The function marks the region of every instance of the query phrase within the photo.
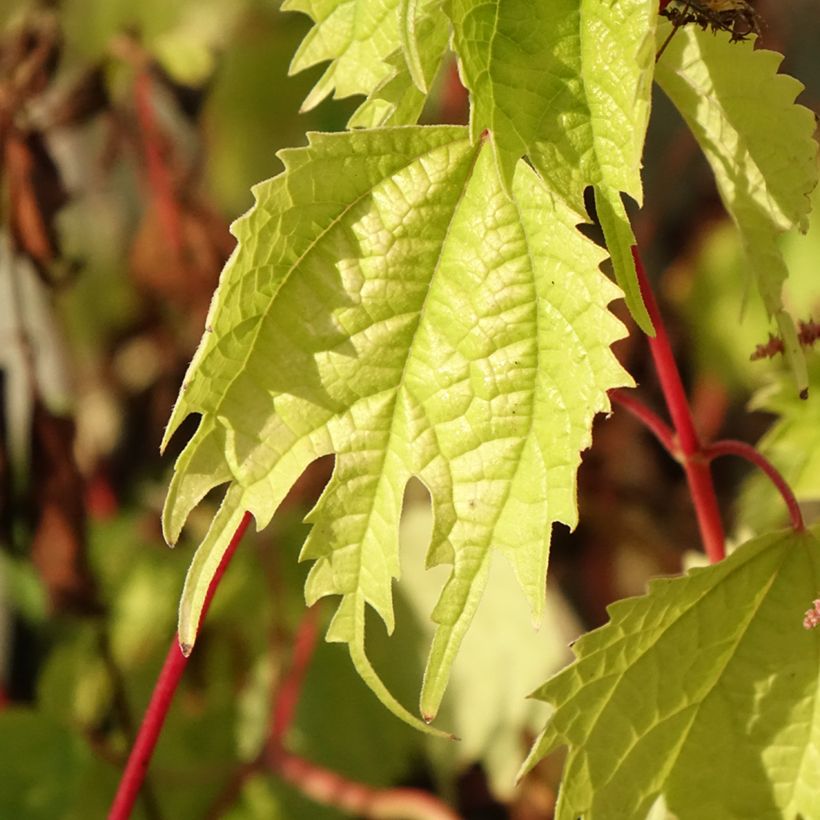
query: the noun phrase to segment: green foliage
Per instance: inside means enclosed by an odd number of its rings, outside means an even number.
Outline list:
[[[284,152],[285,174],[256,188],[257,207],[235,228],[240,245],[224,275],[209,318],[209,330],[193,362],[165,439],[189,412],[202,414],[199,429],[179,460],[166,505],[165,530],[174,543],[189,512],[210,488],[231,480],[223,505],[191,566],[181,607],[180,641],[192,646],[205,590],[244,509],[263,527],[308,462],[332,451],[338,456],[333,479],[309,519],[314,525],[301,556],[316,561],[305,588],[309,603],[330,593],[344,596],[327,637],[348,643],[355,666],[393,710],[411,719],[379,682],[364,653],[365,605],[373,606],[392,632],[391,582],[398,574],[398,521],[405,484],[415,474],[432,492],[436,522],[427,565],[453,564],[453,571],[432,614],[437,628],[422,689],[421,712],[429,720],[437,712],[452,662],[484,589],[493,547],[509,559],[537,620],[541,618],[551,522],[576,523],[575,474],[595,413],[608,409],[606,390],[629,382],[608,348],[622,331],[605,307],[618,293],[597,269],[603,255],[575,229],[576,215],[521,163],[509,199],[484,141],[471,145],[464,128],[386,129],[338,136],[313,135],[309,149]]]
[[[432,614],[435,626],[421,689],[420,714],[428,723],[438,712],[455,659],[488,581],[493,554],[506,557],[536,622],[542,618],[551,524],[577,524],[576,472],[595,414],[609,408],[606,390],[631,383],[608,349],[621,332],[606,305],[620,293],[597,270],[604,255],[578,232],[590,186],[617,281],[639,326],[652,333],[631,257],[634,240],[622,195],[642,203],[641,165],[655,63],[657,0],[478,3],[471,0],[288,0],[283,8],[305,12],[315,23],[290,65],[292,72],[330,61],[303,107],[311,108],[329,94],[367,96],[348,124],[368,129],[339,135],[309,134],[309,147],[281,152],[285,173],[255,188],[256,207],[234,226],[239,245],[224,271],[206,328],[166,432],[165,443],[188,414],[200,415],[199,427],[177,462],[164,513],[165,536],[175,543],[189,514],[213,488],[224,486],[224,500],[190,567],[180,608],[179,635],[185,652],[194,644],[205,592],[244,511],[265,527],[299,475],[315,458],[335,454],[335,474],[307,521],[313,525],[300,556],[313,562],[306,584],[307,601],[341,595],[327,639],[347,644],[356,670],[392,712],[425,730],[385,686],[365,652],[366,611],[373,608],[391,633],[395,623],[392,583],[400,574],[398,527],[407,482],[417,476],[430,491],[434,522],[425,566],[448,568]],[[752,261],[767,310],[777,321],[801,387],[806,385],[793,326],[780,296],[785,270],[776,241],[782,231],[805,227],[817,158],[810,115],[794,102],[799,84],[777,74],[779,57],[687,26],[674,37],[658,67],[658,80],[700,142]],[[545,689],[557,710],[541,750],[563,739],[575,745],[564,803],[568,814],[603,805],[611,789],[633,789],[639,814],[663,791],[672,810],[688,808],[658,784],[689,769],[668,763],[647,786],[629,766],[609,783],[574,776],[592,760],[611,761],[629,739],[602,716],[601,745],[594,711],[585,736],[561,727],[562,716],[575,714],[587,693],[556,682]],[[685,597],[700,584],[757,600],[733,563],[654,590],[648,601],[680,594],[681,627],[674,646],[646,632],[655,669],[695,635],[701,618],[716,635],[723,616],[736,628],[738,661],[769,648],[744,644],[742,612]],[[448,36],[471,101],[470,128],[415,126],[446,56]],[[649,734],[668,751],[680,744],[680,718]],[[701,656],[698,669],[719,679],[724,642]],[[523,714],[505,723],[522,726]],[[803,709],[798,697],[786,708]],[[684,687],[676,702],[693,694]]]
[[[67,810],[76,803],[82,788],[83,771],[87,769],[92,757],[81,739],[52,718],[19,707],[0,712],[0,758],[3,762],[3,776],[0,780],[0,805],[7,816],[25,818],[29,820],[49,820],[70,816]]]
[[[816,123],[811,111],[793,103],[803,86],[791,77],[776,73],[783,56],[773,52],[754,49],[752,42],[732,43],[729,33],[712,34],[689,26],[676,34],[657,66],[656,75],[659,85],[682,113],[712,167],[723,202],[738,227],[750,265],[769,315],[775,320],[800,391],[808,387],[806,367],[792,319],[783,306],[781,291],[788,272],[777,242],[778,235],[793,228],[808,230],[809,196],[817,182],[817,145],[813,138]],[[669,26],[662,26],[657,34],[660,42],[669,34]]]
[[[619,285],[623,288],[632,314],[644,330],[651,332],[651,323],[642,303],[630,250],[635,241],[619,194],[623,190],[640,204],[642,200],[640,169],[645,132],[649,117],[656,4],[653,0],[625,0],[591,3],[574,0],[547,3],[453,0],[450,7],[463,81],[471,93],[471,134],[475,140],[484,128],[492,132],[494,152],[506,187],[510,185],[518,159],[527,154],[540,174],[582,213],[584,187],[595,186],[597,204]]]
[[[527,752],[524,737],[534,737],[543,725],[547,707],[527,697],[534,687],[572,658],[567,644],[582,631],[556,588],[551,589],[546,602],[545,621],[537,631],[532,629],[530,613],[509,564],[496,555],[491,566],[492,579],[453,666],[452,678],[442,707],[441,720],[457,734],[461,742],[446,745],[431,737],[428,746],[438,779],[480,760],[494,794],[509,799],[514,787],[516,773]],[[401,647],[402,654],[417,654],[421,662],[434,630],[428,614],[434,605],[440,584],[447,579],[446,567],[424,570],[423,557],[430,540],[433,522],[429,505],[413,499],[412,485],[408,490],[401,526],[402,573],[398,599],[405,598],[412,617],[399,618],[396,638],[402,640],[402,628],[411,620],[418,635],[413,648]]]
[[[820,416],[820,370],[815,360],[809,372],[809,398],[801,401],[795,393],[791,380],[782,377],[758,392],[751,402],[751,409],[760,410],[776,415],[775,421],[757,445],[788,481],[798,500],[804,503],[806,515],[817,516],[817,505],[820,500],[820,431],[818,423]],[[754,475],[746,485],[739,501],[740,521],[754,532],[763,532],[767,529],[784,523],[783,511],[774,501],[772,487]]]
[[[449,27],[439,2],[413,2],[409,0],[402,0],[402,48],[392,52],[385,61],[391,71],[371,92],[349,121],[349,127],[375,127],[383,125],[409,125],[417,122],[425,104],[428,89],[436,79],[447,49],[449,34]]]
[[[146,702],[175,620],[175,600],[189,555],[182,531],[200,545],[186,579],[178,626],[187,651],[195,641],[204,594],[236,525],[247,509],[265,527],[304,470],[319,456],[335,455],[335,474],[304,527],[280,519],[266,536],[248,537],[223,582],[158,748],[151,778],[164,814],[178,818],[218,813],[224,793],[240,793],[226,817],[333,817],[264,771],[270,709],[304,602],[337,595],[329,645],[317,649],[285,747],[342,775],[387,787],[432,770],[446,791],[465,768],[480,762],[496,795],[508,799],[515,767],[549,707],[522,695],[555,671],[568,638],[556,596],[544,597],[552,523],[577,524],[576,474],[596,413],[609,411],[607,390],[632,383],[609,348],[624,331],[607,306],[622,294],[642,330],[653,332],[636,282],[625,196],[642,205],[642,164],[659,27],[656,0],[290,0],[283,7],[309,16],[278,16],[269,0],[60,3],[68,59],[105,60],[101,117],[78,137],[42,127],[78,169],[98,169],[127,144],[126,192],[68,173],[64,180],[96,192],[60,212],[64,256],[86,260],[77,284],[55,291],[88,393],[115,406],[83,415],[77,447],[84,473],[105,485],[135,450],[88,454],[81,445],[128,403],[134,416],[153,417],[193,346],[165,341],[190,337],[224,255],[195,271],[186,266],[218,225],[195,215],[244,208],[249,181],[278,173],[277,145],[300,143],[304,130],[364,129],[339,135],[311,134],[308,147],[280,152],[285,172],[255,188],[256,205],[235,227],[239,243],[225,270],[165,440],[193,413],[199,422],[177,464],[164,515],[165,534],[181,547],[172,558],[157,550],[156,514],[136,515],[121,487],[112,521],[91,524],[88,549],[94,613],[49,626],[49,590],[23,560],[20,535],[0,566],[12,605],[42,643],[33,707],[0,713],[0,815],[66,818],[103,815],[128,741],[121,697],[137,712]],[[811,707],[817,684],[815,637],[798,623],[817,591],[816,543],[808,536],[767,534],[780,503],[769,486],[753,481],[741,502],[737,530],[762,534],[721,565],[653,586],[648,596],[616,606],[611,624],[577,643],[577,661],[538,692],[555,713],[532,759],[552,745],[571,745],[561,812],[602,818],[674,811],[678,817],[810,815],[817,799]],[[802,367],[789,314],[809,319],[816,291],[815,249],[800,289],[780,295],[793,256],[780,234],[805,227],[817,159],[809,112],[794,103],[799,84],[778,74],[779,56],[688,25],[676,34],[657,68],[657,79],[703,148],[795,369]],[[739,363],[764,336],[766,316],[749,311],[743,333],[736,330],[744,280],[726,232],[705,237],[695,281],[689,328],[699,349],[691,379],[717,368],[738,392],[763,382],[776,365]],[[50,368],[29,377],[24,344],[11,345],[4,368],[10,430],[25,445],[34,402],[64,393],[51,307],[35,318],[0,297],[0,318],[11,339],[31,335],[30,351]],[[820,497],[815,394],[802,403],[782,376],[754,404],[778,417],[760,446],[792,481],[808,512]],[[199,302],[182,294],[166,327],[167,292],[140,293],[162,256],[172,206],[181,217],[185,249],[154,280],[199,291]],[[151,190],[141,246],[156,250],[131,281],[121,273],[140,190]],[[425,730],[406,708],[422,685],[420,711],[464,737],[458,745],[412,731],[378,706],[361,677],[397,715]],[[469,93],[470,127],[418,126],[453,105],[456,69]],[[615,443],[609,457],[645,498],[646,454]],[[620,574],[626,505],[614,522],[587,520]],[[599,272],[607,254],[579,231],[591,193],[619,289]],[[345,105],[320,107],[301,123],[286,115],[306,94],[305,110],[327,97],[361,96]],[[136,77],[146,82],[156,135],[134,114]],[[281,83],[296,36],[309,31],[290,66],[293,73],[325,63],[323,73]],[[109,381],[135,361],[143,373],[114,402]],[[640,538],[660,552],[659,526],[639,518]],[[10,295],[19,261],[6,252],[3,282]],[[164,167],[171,191],[142,163],[149,154]],[[39,105],[9,119],[39,128]],[[412,502],[418,478],[429,490],[430,509]],[[288,502],[294,518],[310,494],[299,489]],[[194,146],[200,125],[208,138],[208,163]],[[583,480],[599,488],[597,454]],[[97,349],[112,338],[123,348],[106,357]],[[200,182],[216,198],[215,208],[199,199]],[[25,276],[51,297],[32,266]],[[641,227],[667,229],[652,213]],[[596,562],[584,549],[583,572]]]
[[[309,15],[316,24],[303,41],[293,58],[290,71],[295,73],[328,60],[330,64],[303,103],[303,110],[310,110],[331,93],[338,98],[359,94],[370,94],[390,73],[385,58],[401,45],[398,10],[401,0],[287,0],[281,7],[283,11],[298,11]]]
[[[681,820],[715,817],[812,817],[820,801],[817,753],[820,727],[814,718],[820,671],[815,636],[801,628],[802,613],[817,592],[815,579],[820,575],[820,544],[812,534],[788,532],[763,536],[744,545],[719,564],[692,571],[682,578],[654,581],[646,597],[624,600],[610,607],[610,623],[580,639],[573,648],[578,659],[534,694],[556,707],[528,762],[530,766],[558,743],[570,746],[557,813],[559,820],[581,817],[591,820],[644,816],[658,796],[663,795],[669,810]]]

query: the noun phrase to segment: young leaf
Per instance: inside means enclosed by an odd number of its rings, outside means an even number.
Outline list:
[[[603,253],[576,230],[577,215],[521,162],[508,197],[499,179],[490,149],[483,140],[471,144],[464,127],[396,128],[311,137],[309,148],[282,152],[286,172],[255,189],[257,206],[234,227],[239,245],[224,271],[203,338],[170,421],[166,440],[189,412],[202,415],[199,428],[178,461],[166,504],[164,527],[173,543],[190,511],[213,485],[230,482],[224,503],[195,558],[181,606],[180,640],[193,644],[204,590],[244,509],[263,527],[307,464],[323,454],[336,453],[335,475],[308,519],[314,524],[301,556],[314,561],[305,589],[309,603],[329,594],[343,596],[327,639],[347,643],[356,668],[384,702],[404,719],[413,720],[389,694],[371,668],[364,652],[365,607],[371,605],[392,631],[391,580],[399,575],[398,524],[405,484],[417,475],[431,491],[436,522],[427,563],[454,565],[432,617],[438,624],[422,689],[422,714],[430,720],[436,713],[456,651],[482,595],[493,547],[508,557],[536,618],[542,613],[551,522],[577,523],[575,474],[596,412],[608,410],[607,389],[631,382],[608,348],[624,331],[606,307],[619,291],[597,270]]]
[[[426,94],[428,89],[425,74],[420,55],[420,43],[417,34],[417,19],[420,14],[420,6],[425,5],[422,0],[406,0],[400,0],[399,11],[399,35],[408,70],[416,87],[422,94]]]
[[[534,696],[556,706],[526,765],[530,766],[558,744],[570,745],[556,817],[560,820],[644,817],[660,794],[671,812],[681,820],[701,820],[708,817],[811,817],[820,803],[820,724],[815,718],[820,668],[817,634],[802,627],[803,613],[817,595],[820,575],[820,544],[812,534],[787,531],[767,535],[747,543],[722,562],[671,580],[654,581],[647,596],[620,601],[610,608],[610,622],[575,643],[576,661],[545,684]]]
[[[783,56],[768,50],[755,50],[752,42],[732,42],[728,32],[710,33],[689,25],[677,31],[658,63],[655,76],[661,88],[682,114],[711,165],[723,203],[738,228],[767,311],[776,322],[800,391],[808,387],[806,367],[792,319],[782,306],[781,289],[788,272],[776,240],[780,233],[795,228],[807,231],[811,192],[817,183],[817,145],[814,140],[815,120],[811,111],[793,102],[804,86],[792,78],[776,73]],[[669,34],[668,24],[658,28],[659,42]]]
[[[810,396],[802,402],[795,393],[791,382],[786,378],[779,378],[766,388],[759,390],[750,403],[750,409],[773,414],[777,419],[757,444],[758,449],[771,461],[788,482],[800,502],[804,503],[805,516],[817,515],[817,505],[820,500],[820,406],[820,363],[815,356],[810,356]],[[739,500],[739,520],[757,532],[764,526],[778,526],[786,520],[785,511],[771,482],[763,474],[753,474],[747,481]]]
[[[367,95],[389,76],[391,70],[383,60],[400,46],[398,6],[402,0],[284,0],[281,7],[282,11],[298,11],[310,16],[315,24],[302,42],[291,63],[290,74],[297,73],[324,61],[331,61],[329,66],[303,103],[302,110],[311,110],[332,92],[336,99],[358,94]]]
[[[420,73],[425,88],[429,88],[438,72],[447,49],[450,32],[449,22],[441,9],[441,2],[433,2],[416,3],[414,10],[413,39],[413,56],[408,59],[407,52],[409,45],[393,52],[384,60],[389,68],[389,74],[370,94],[349,120],[348,127],[374,127],[390,125],[411,125],[416,123],[422,111],[428,92],[421,90],[409,67],[409,59],[413,60],[416,64],[413,70]],[[409,32],[402,36],[410,37]]]
[[[451,12],[462,77],[472,96],[471,131],[474,140],[486,128],[493,133],[496,157],[505,185],[509,186],[519,157],[528,155],[536,168],[556,190],[563,190],[582,214],[584,189],[592,184],[607,207],[606,244],[619,248],[612,255],[617,279],[625,292],[632,315],[645,331],[652,334],[651,322],[640,297],[632,255],[621,251],[635,243],[619,195],[623,191],[640,204],[642,200],[641,160],[650,107],[651,80],[654,63],[654,28],[657,15],[657,0],[553,0],[535,3],[530,0],[491,1],[452,0]]]

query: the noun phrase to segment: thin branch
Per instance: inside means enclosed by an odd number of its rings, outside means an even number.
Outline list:
[[[805,525],[799,504],[791,488],[782,475],[755,447],[744,442],[733,440],[721,440],[706,447],[703,452],[709,460],[726,455],[732,455],[745,459],[756,466],[767,475],[782,497],[787,507],[793,529],[797,532],[804,531]]]
[[[458,820],[458,815],[435,796],[422,790],[409,788],[377,789],[350,779],[292,753],[284,747],[285,736],[294,718],[306,673],[314,652],[318,636],[318,606],[313,606],[306,612],[295,635],[290,666],[278,687],[272,709],[271,732],[264,755],[264,761],[272,773],[289,783],[311,800],[369,820]],[[251,767],[241,775],[246,778],[255,771],[255,767]]]
[[[141,787],[153,752],[177,687],[188,661],[179,648],[178,637],[175,635],[156,683],[148,706],[109,813],[108,820],[127,820]],[[251,520],[251,514],[246,511],[236,530],[207,590],[200,618],[200,627],[207,613],[214,594],[235,551]]]
[[[725,538],[708,459],[703,455],[703,449],[695,428],[687,398],[662,318],[637,248],[633,246],[632,251],[642,296],[655,330],[655,336],[648,338],[650,350],[661,387],[673,424],[681,455],[680,461],[685,472],[698,523],[704,549],[712,564],[725,558]]]
[[[281,748],[286,734],[294,719],[306,673],[313,655],[318,637],[318,604],[307,610],[294,637],[290,668],[279,685],[273,706],[270,744],[275,748]]]
[[[616,389],[609,392],[610,400],[621,406],[653,433],[660,443],[673,458],[680,460],[680,449],[676,441],[674,430],[652,410],[625,390]]]
[[[374,789],[364,784],[347,779],[332,771],[286,751],[280,750],[273,758],[271,764],[276,774],[316,802],[370,820],[461,820],[456,813],[433,795],[418,789],[406,788]]]
[[[100,656],[108,674],[112,689],[112,704],[118,721],[124,732],[129,745],[135,743],[135,723],[128,699],[126,687],[123,675],[113,653],[106,625],[101,622],[98,627],[98,645]],[[162,816],[156,794],[148,777],[144,773],[140,794],[144,810],[150,820],[161,820]]]
[[[655,62],[657,63],[670,43],[672,39],[682,25],[672,23],[674,24],[671,31],[658,50],[655,57]],[[663,12],[672,0],[660,0],[659,7],[659,13]],[[684,8],[681,13],[684,17],[689,9],[691,4],[691,0],[687,0]]]
[[[149,69],[145,67],[139,73],[135,81],[134,95],[137,117],[143,141],[148,180],[168,246],[177,261],[181,258],[183,247],[183,234],[181,214],[176,197],[169,167],[162,150],[162,136],[157,126],[152,95],[152,81]]]

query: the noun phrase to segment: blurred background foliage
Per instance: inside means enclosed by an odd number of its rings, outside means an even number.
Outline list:
[[[252,204],[251,185],[280,171],[277,149],[305,143],[304,131],[342,129],[357,101],[326,102],[305,115],[297,111],[322,68],[287,78],[289,60],[310,25],[305,16],[280,13],[274,0],[68,0],[53,4],[0,0],[0,746],[0,818],[102,818],[175,627],[176,606],[187,564],[212,512],[203,509],[173,552],[162,541],[158,516],[173,460],[186,438],[184,429],[161,459],[158,444],[184,371],[198,340],[220,268],[234,246],[227,225]],[[290,752],[351,780],[379,788],[410,785],[433,790],[466,818],[550,818],[561,759],[548,759],[516,789],[514,774],[545,713],[524,697],[569,658],[568,644],[581,630],[601,624],[612,599],[642,592],[649,575],[678,571],[697,536],[682,474],[633,419],[618,412],[599,422],[580,475],[581,524],[576,533],[555,532],[548,621],[535,633],[509,570],[502,563],[464,646],[440,723],[463,738],[460,744],[431,741],[392,718],[358,680],[343,649],[318,642],[310,656],[293,723],[283,739]],[[269,748],[271,715],[293,662],[294,646],[324,629],[325,610],[305,615],[298,550],[306,532],[301,520],[330,474],[331,464],[323,459],[306,472],[267,531],[246,537],[220,589],[160,741],[136,818],[331,818],[344,816],[333,796],[323,807],[279,770]],[[702,432],[756,441],[793,484],[810,519],[820,511],[820,363],[809,349],[814,390],[800,402],[778,357],[749,360],[770,332],[734,232],[723,213],[706,166],[682,124],[659,96],[648,138],[645,173],[647,205],[633,220],[660,289]],[[409,705],[416,700],[429,629],[427,617],[443,577],[422,570],[430,519],[426,492],[414,483],[408,488],[402,534],[403,584],[397,588],[398,629],[390,640],[374,620],[369,651],[389,685]],[[783,67],[808,85],[800,102],[820,111],[820,6],[813,0],[756,3],[765,22],[763,43],[788,55]],[[716,464],[725,517],[739,538],[786,523],[785,511],[771,486],[740,463]],[[787,302],[798,321],[820,320],[820,226],[806,236],[783,239],[791,274]],[[661,408],[641,337],[635,332],[617,348],[647,401]],[[465,122],[466,101],[453,82],[443,83],[431,119]]]

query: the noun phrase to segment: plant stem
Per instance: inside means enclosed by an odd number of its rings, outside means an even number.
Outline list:
[[[284,750],[280,750],[272,762],[275,771],[282,779],[296,787],[300,792],[318,803],[370,820],[459,820],[459,816],[433,795],[418,789],[406,788],[375,789],[364,784],[347,779],[334,772]]]
[[[180,650],[177,636],[175,635],[156,683],[148,706],[108,815],[108,820],[127,820],[143,782],[152,755],[169,708],[188,660]],[[208,588],[200,617],[200,627],[206,615],[217,587],[241,539],[251,520],[250,513],[246,512],[237,528]]]
[[[305,613],[294,638],[290,665],[277,688],[272,711],[271,729],[264,760],[271,772],[294,787],[311,800],[354,815],[373,820],[458,820],[458,816],[445,804],[433,795],[420,789],[408,788],[392,788],[380,789],[352,780],[289,751],[284,746],[285,736],[294,718],[305,677],[316,646],[318,635],[318,606],[313,606]]]
[[[152,81],[149,70],[146,66],[139,73],[135,81],[134,94],[137,117],[143,141],[149,186],[163,231],[167,243],[175,261],[180,261],[183,249],[183,234],[181,214],[175,194],[168,161],[163,157],[162,138],[156,120],[152,95]]]
[[[684,469],[696,515],[703,545],[710,562],[715,563],[725,558],[725,538],[708,459],[705,455],[694,424],[686,395],[663,321],[637,248],[633,247],[632,251],[642,296],[655,330],[655,336],[648,338],[650,350],[663,394],[674,427],[677,446],[678,458]]]
[[[618,388],[609,392],[610,399],[615,403],[621,406],[648,428],[671,456],[680,461],[680,453],[674,431],[651,409],[625,391]]]
[[[792,490],[779,471],[753,446],[741,441],[731,440],[722,440],[707,446],[704,450],[704,454],[709,460],[725,455],[733,455],[747,460],[759,468],[767,475],[781,495],[787,507],[793,529],[797,532],[805,531],[805,525],[799,505]]]
[[[314,652],[318,637],[318,605],[314,605],[306,611],[294,638],[290,667],[280,684],[275,698],[272,716],[270,743],[273,748],[281,749],[287,732],[294,719],[306,673]]]

